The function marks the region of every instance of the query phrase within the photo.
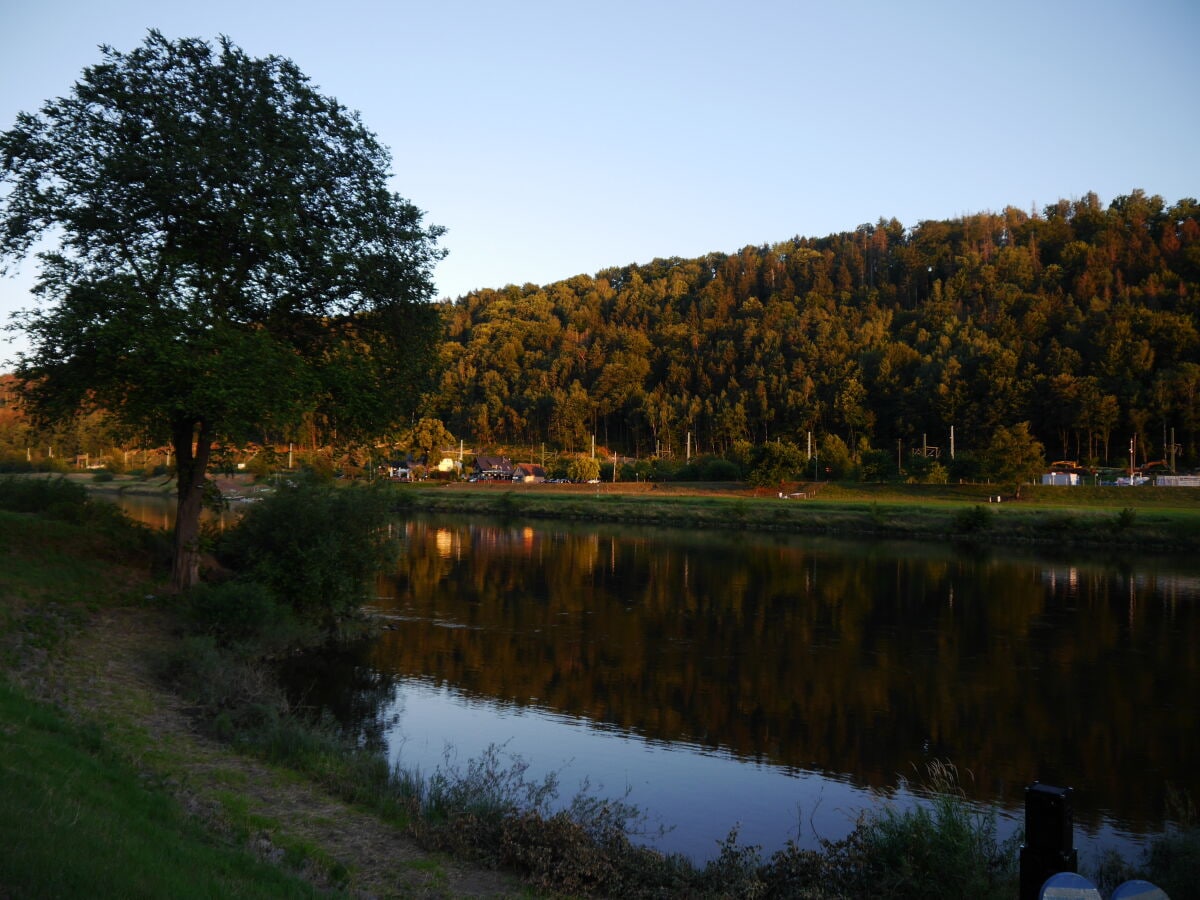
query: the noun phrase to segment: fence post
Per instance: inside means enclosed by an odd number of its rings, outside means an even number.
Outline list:
[[[1073,828],[1072,789],[1044,785],[1036,781],[1025,789],[1025,840],[1020,849],[1020,900],[1037,900],[1041,886],[1050,877],[1058,872],[1077,872],[1078,855],[1073,846]]]

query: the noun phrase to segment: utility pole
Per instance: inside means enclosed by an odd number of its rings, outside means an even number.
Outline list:
[[[952,461],[955,457],[955,442],[954,427],[952,424],[950,427],[950,457]]]

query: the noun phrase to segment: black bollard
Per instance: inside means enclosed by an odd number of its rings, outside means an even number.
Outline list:
[[[1060,872],[1076,872],[1078,861],[1077,852],[1073,846],[1073,814],[1071,802],[1072,789],[1056,787],[1035,782],[1025,790],[1025,840],[1020,849],[1020,900],[1038,900],[1040,888],[1049,877]]]

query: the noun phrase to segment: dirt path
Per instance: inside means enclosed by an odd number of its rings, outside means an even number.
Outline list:
[[[527,895],[516,881],[491,870],[477,869],[424,851],[400,831],[286,773],[237,754],[198,733],[184,711],[181,700],[160,687],[150,672],[152,652],[170,640],[165,619],[150,609],[119,608],[101,611],[57,658],[42,687],[74,714],[104,723],[114,741],[127,751],[148,778],[162,783],[178,797],[190,813],[204,818],[211,828],[229,828],[228,804],[237,804],[242,822],[248,817],[265,824],[251,839],[251,848],[263,858],[282,862],[285,846],[303,844],[348,873],[348,890],[360,897],[513,897]],[[310,866],[304,874],[319,885],[331,866]]]

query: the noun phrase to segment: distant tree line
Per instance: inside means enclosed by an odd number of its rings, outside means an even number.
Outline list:
[[[1031,471],[1030,457],[1127,466],[1132,439],[1138,464],[1172,457],[1180,469],[1200,466],[1200,204],[1190,197],[1173,204],[1137,190],[1104,206],[1094,193],[1029,214],[1015,208],[905,227],[893,219],[822,238],[802,238],[693,259],[660,259],[549,284],[475,291],[441,307],[440,375],[411,424],[375,440],[425,453],[463,438],[478,448],[541,448],[539,452],[589,453],[592,438],[610,454],[642,459],[622,464],[618,477],[755,477],[765,484],[789,475],[935,480],[976,475],[1007,480],[1014,455]],[[31,455],[109,452],[116,442],[100,416],[76,417],[51,431],[22,422],[6,379],[0,392],[0,456],[13,460]],[[248,431],[244,440],[319,448],[342,444],[336,431],[311,415],[299,429]],[[953,426],[958,457],[948,460]]]
[[[905,227],[894,218],[823,238],[800,238],[692,259],[660,259],[549,284],[475,291],[444,307],[443,370],[429,412],[456,434],[483,445],[536,445],[585,450],[592,436],[615,451],[638,456],[700,454],[749,459],[749,448],[779,441],[805,448],[810,433],[869,469],[933,444],[947,456],[951,426],[960,450],[981,454],[1023,422],[1048,456],[1094,464],[1129,460],[1129,440],[1136,437],[1137,462],[1169,457],[1173,432],[1179,466],[1200,463],[1200,204],[1189,198],[1170,205],[1137,189],[1104,207],[1094,192],[1029,214],[1016,208]]]

